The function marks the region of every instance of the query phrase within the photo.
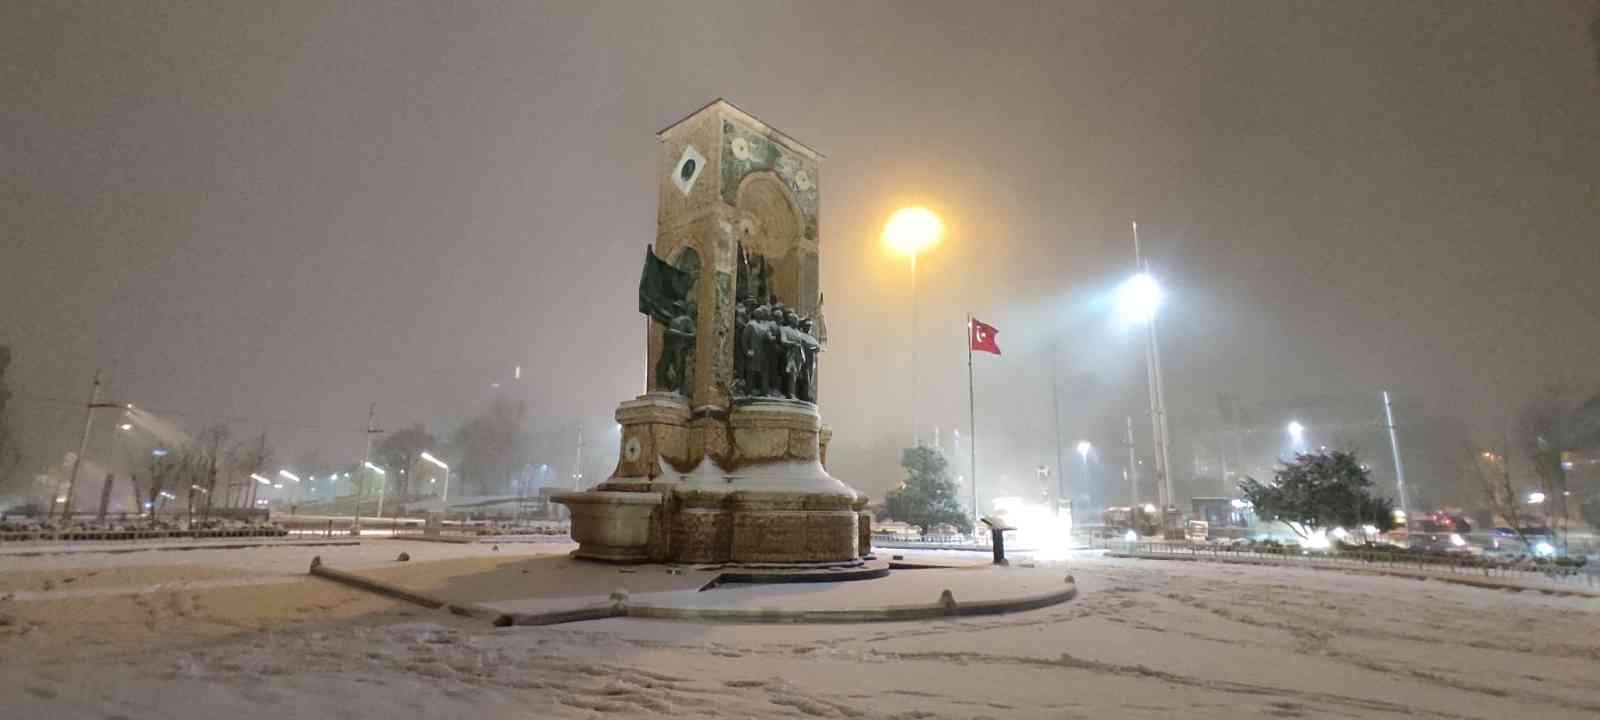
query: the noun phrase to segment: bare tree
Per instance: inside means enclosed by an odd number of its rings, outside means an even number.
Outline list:
[[[12,433],[5,410],[11,394],[5,383],[5,374],[11,359],[11,352],[8,346],[0,345],[0,487],[4,487],[12,472],[21,461],[21,454],[18,442]]]
[[[1494,517],[1502,519],[1526,548],[1530,546],[1526,534],[1526,517],[1521,511],[1522,493],[1512,479],[1509,457],[1503,450],[1499,454],[1486,450],[1479,453],[1467,447],[1468,463],[1475,476]]]
[[[223,449],[231,436],[231,431],[226,425],[216,424],[204,429],[190,446],[196,457],[198,466],[189,486],[192,507],[192,493],[198,488],[202,488],[202,518],[209,518],[212,500],[215,493],[219,466],[223,461],[222,457]]]
[[[1514,433],[1519,449],[1528,459],[1543,496],[1541,506],[1545,516],[1546,524],[1564,547],[1568,520],[1568,482],[1563,460],[1563,450],[1569,448],[1571,431],[1576,404],[1570,399],[1573,395],[1564,384],[1552,384],[1523,406],[1517,417]]]
[[[165,454],[152,456],[145,470],[145,500],[153,520],[164,508],[164,501],[168,495],[176,496],[170,489],[185,487],[195,474],[194,468],[197,459],[189,444],[179,448],[168,450]],[[140,484],[135,475],[135,486]]]
[[[227,483],[231,488],[236,480],[240,489],[236,500],[241,507],[254,507],[255,488],[258,483],[251,478],[273,462],[274,453],[269,443],[267,435],[264,431],[253,438],[237,442],[228,449],[224,466],[229,477]]]
[[[452,442],[462,459],[460,470],[451,474],[460,480],[463,494],[488,494],[508,491],[514,473],[532,459],[532,436],[527,427],[529,411],[526,403],[501,396],[493,399],[487,409],[472,418],[456,432]]]
[[[408,427],[390,434],[374,449],[374,456],[380,465],[390,470],[385,479],[395,485],[396,491],[401,498],[408,498],[413,493],[413,480],[412,475],[421,453],[431,450],[437,452],[438,440],[426,431],[421,423],[414,423]]]

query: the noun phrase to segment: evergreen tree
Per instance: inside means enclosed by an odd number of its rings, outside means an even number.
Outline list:
[[[1242,493],[1253,505],[1257,516],[1264,520],[1283,522],[1302,537],[1336,527],[1352,529],[1368,524],[1386,532],[1394,527],[1393,501],[1372,495],[1372,482],[1369,470],[1361,464],[1355,454],[1347,451],[1329,451],[1313,453],[1297,453],[1292,461],[1284,462],[1277,468],[1272,483],[1262,483],[1248,476],[1239,486]]]
[[[886,511],[891,518],[905,522],[916,527],[925,534],[935,527],[948,524],[964,533],[972,531],[972,523],[957,498],[957,487],[948,472],[948,462],[941,452],[933,448],[920,446],[904,449],[901,465],[909,475],[897,489],[887,494]]]

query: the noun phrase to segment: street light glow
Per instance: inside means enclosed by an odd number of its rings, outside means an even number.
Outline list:
[[[386,473],[383,469],[369,461],[364,463],[364,467],[378,473],[380,475],[386,475]]]
[[[1126,280],[1117,292],[1118,313],[1126,324],[1139,324],[1151,322],[1164,299],[1164,294],[1159,284],[1149,273],[1141,272]]]
[[[284,469],[280,469],[277,474],[283,478],[291,480],[297,483],[301,482],[301,478],[290,472]]]
[[[1292,421],[1287,425],[1287,430],[1295,443],[1299,443],[1303,440],[1304,426],[1297,421]]]
[[[271,480],[260,475],[255,473],[251,473],[250,477],[255,480],[259,483],[265,485],[270,485],[272,484]]]
[[[130,423],[123,423],[118,426],[120,430],[127,431],[131,430],[134,426]]]
[[[420,454],[420,458],[437,466],[442,469],[448,470],[449,466],[445,463],[429,453],[425,451]]]
[[[937,215],[927,208],[918,206],[900,209],[893,214],[886,224],[883,234],[884,240],[891,248],[900,253],[914,258],[924,250],[937,244],[942,236],[944,229],[943,223]]]
[[[1086,458],[1092,448],[1092,446],[1090,442],[1086,440],[1080,440],[1076,446],[1077,452],[1084,458]]]
[[[1528,494],[1528,503],[1533,504],[1538,504],[1543,503],[1546,499],[1545,493],[1537,491],[1535,491]]]

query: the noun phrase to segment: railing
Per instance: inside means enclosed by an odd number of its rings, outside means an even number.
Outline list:
[[[290,533],[285,529],[271,527],[267,528],[195,529],[48,529],[0,531],[0,546],[25,543],[97,541],[137,541],[179,539],[207,539],[273,537],[284,537]]]
[[[982,534],[976,539],[971,536],[956,534],[930,534],[913,536],[893,533],[872,533],[872,541],[874,545],[883,544],[910,544],[975,546],[987,548],[990,541],[987,534]]]
[[[1496,578],[1520,581],[1545,581],[1562,585],[1600,586],[1595,567],[1557,564],[1553,562],[1523,563],[1500,562],[1466,554],[1421,555],[1412,553],[1365,550],[1314,551],[1291,547],[1243,547],[1235,545],[1202,545],[1185,543],[1103,540],[1096,545],[1112,551],[1221,561],[1239,559],[1293,565],[1333,567],[1401,569],[1428,573]]]

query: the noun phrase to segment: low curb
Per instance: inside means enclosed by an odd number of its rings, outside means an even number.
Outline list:
[[[473,536],[430,536],[414,534],[397,534],[384,539],[459,544],[559,544],[570,542],[566,536],[542,535],[515,535],[511,536],[499,535]]]
[[[481,606],[472,604],[452,603],[439,598],[405,589],[399,586],[327,567],[318,555],[312,562],[308,573],[312,575],[395,599],[419,605],[429,609],[445,608],[453,614],[492,622],[496,626],[504,626],[512,624],[506,614]]]
[[[93,553],[112,554],[124,554],[140,552],[159,551],[233,550],[260,547],[330,547],[360,545],[359,539],[343,540],[277,541],[234,543],[182,544],[161,545],[157,544],[141,547],[68,547],[58,546],[49,548],[31,549],[0,548],[0,557],[37,557],[51,555],[89,554]]]
[[[393,535],[389,539],[409,541],[429,542],[453,544],[475,544],[480,541],[475,537],[450,537],[415,535]]]
[[[628,606],[625,602],[616,604],[616,616],[692,622],[742,624],[846,624],[932,620],[1003,614],[1032,610],[1068,602],[1077,596],[1076,585],[1069,580],[1067,588],[1060,591],[1012,599],[958,603],[947,590],[939,603],[856,609],[822,610],[684,608],[644,606]],[[513,624],[522,624],[522,618],[513,613]]]
[[[835,610],[819,610],[687,608],[629,605],[627,591],[613,592],[609,604],[538,613],[503,612],[479,605],[456,603],[323,565],[319,556],[311,563],[310,574],[353,587],[432,609],[445,608],[454,614],[489,621],[496,626],[539,626],[623,617],[689,622],[743,624],[844,624],[933,620],[1023,612],[1068,602],[1078,596],[1075,581],[1071,574],[1065,577],[1066,589],[1043,594],[999,600],[958,602],[947,588],[936,603]]]
[[[739,624],[849,624],[950,619],[962,617],[994,615],[1033,610],[1068,602],[1077,596],[1075,580],[1068,574],[1065,589],[1049,593],[1010,599],[963,603],[957,601],[949,590],[944,591],[936,603],[858,609],[820,610],[689,608],[629,605],[626,592],[613,593],[611,603],[572,610],[543,613],[508,613],[512,625],[536,626],[578,621],[625,617],[686,622]]]
[[[777,584],[823,582],[843,582],[883,578],[890,574],[890,564],[876,561],[858,567],[823,569],[793,569],[773,568],[769,569],[755,568],[730,570],[722,572],[702,587],[702,591],[729,584]]]
[[[1210,562],[1225,564],[1314,569],[1363,575],[1392,577],[1424,581],[1428,580],[1480,588],[1516,592],[1537,592],[1546,595],[1600,599],[1600,592],[1581,589],[1557,588],[1461,576],[1438,575],[1416,572],[1383,569],[1317,565],[1235,558],[1172,555],[1152,553],[1135,553],[1107,550],[1104,556],[1117,558],[1147,560],[1165,560],[1185,562]]]

